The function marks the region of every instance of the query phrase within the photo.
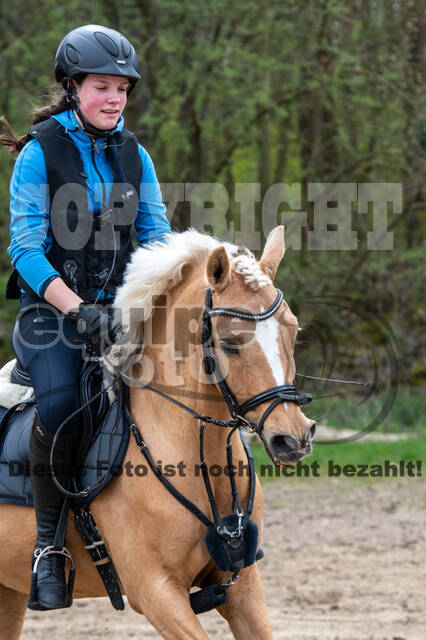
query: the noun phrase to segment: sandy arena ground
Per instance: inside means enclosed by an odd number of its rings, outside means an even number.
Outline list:
[[[265,485],[265,530],[263,546],[266,556],[260,563],[275,640],[424,640],[426,636],[426,482],[416,478],[380,480],[342,479],[313,479],[300,481],[282,480]],[[138,615],[127,606],[124,612],[114,612],[107,599],[77,600],[71,609],[45,613],[27,612],[22,640],[44,640],[48,637],[64,640],[143,638],[160,638],[144,618]],[[200,617],[209,638],[225,640],[232,637],[225,621],[214,611]]]

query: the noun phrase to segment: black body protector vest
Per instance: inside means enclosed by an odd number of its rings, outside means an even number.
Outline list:
[[[102,185],[103,199],[98,217],[88,207],[88,192],[91,188],[86,182],[87,177],[78,149],[63,127],[55,119],[51,118],[32,127],[28,134],[39,141],[45,157],[50,202],[52,233],[52,245],[46,257],[71,289],[87,302],[94,302],[98,291],[108,281],[104,290],[107,296],[114,296],[116,289],[122,282],[124,270],[133,249],[131,231],[138,207],[142,165],[135,136],[125,129],[107,138],[105,152],[114,170],[114,180],[108,202],[105,201],[105,185],[99,172],[99,181]],[[34,293],[18,273],[11,275],[7,290],[7,297],[21,287],[34,297]],[[96,170],[96,149],[92,143],[92,158]],[[11,282],[15,274],[15,283]]]

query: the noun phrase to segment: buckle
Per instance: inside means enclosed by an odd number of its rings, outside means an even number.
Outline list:
[[[108,277],[109,273],[109,269],[105,268],[104,270],[99,273],[95,274],[94,278],[95,278],[96,283],[100,286],[102,286]]]
[[[245,417],[241,416],[237,414],[236,413],[235,418],[240,424],[237,426],[240,428],[244,431],[248,433],[255,433],[257,432],[255,428]]]
[[[222,583],[221,584],[220,586],[227,588],[235,584],[239,580],[240,576],[239,577],[239,572],[235,572],[226,582]]]

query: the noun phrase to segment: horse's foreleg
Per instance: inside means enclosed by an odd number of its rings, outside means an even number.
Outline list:
[[[25,615],[28,595],[17,592],[0,585],[0,640],[19,640],[21,633]]]
[[[262,582],[257,564],[243,570],[237,583],[230,587],[227,593],[227,600],[226,604],[218,608],[219,613],[227,620],[231,628],[233,634],[236,640],[272,640],[272,632],[267,611]]]
[[[192,609],[189,602],[189,597],[184,589],[174,582],[167,576],[160,576],[153,580],[151,575],[151,580],[149,584],[140,585],[140,595],[127,593],[128,600],[131,607],[145,616],[165,640],[209,640]]]

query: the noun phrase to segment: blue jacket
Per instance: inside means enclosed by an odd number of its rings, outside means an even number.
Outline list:
[[[50,220],[50,208],[45,160],[41,146],[37,140],[31,139],[23,148],[16,161],[10,185],[10,206],[11,220],[10,227],[11,243],[8,249],[13,265],[32,289],[40,295],[46,282],[58,273],[46,258],[52,243],[52,230]],[[147,152],[142,146],[138,145],[142,166],[142,176],[140,190],[138,211],[134,224],[137,242],[140,247],[149,242],[163,239],[165,233],[170,232],[170,226],[166,216],[166,210],[152,160]],[[85,171],[88,175],[87,182],[90,187],[87,192],[89,210],[96,216],[100,211],[102,199],[102,186],[97,171],[101,174],[105,184],[107,202],[114,177],[113,170],[106,156],[104,149],[105,138],[97,138],[96,169],[91,159],[91,140],[80,128],[72,110],[68,110],[52,117],[65,127],[68,135],[72,138],[80,153]],[[120,131],[125,123],[121,116],[114,131]]]

